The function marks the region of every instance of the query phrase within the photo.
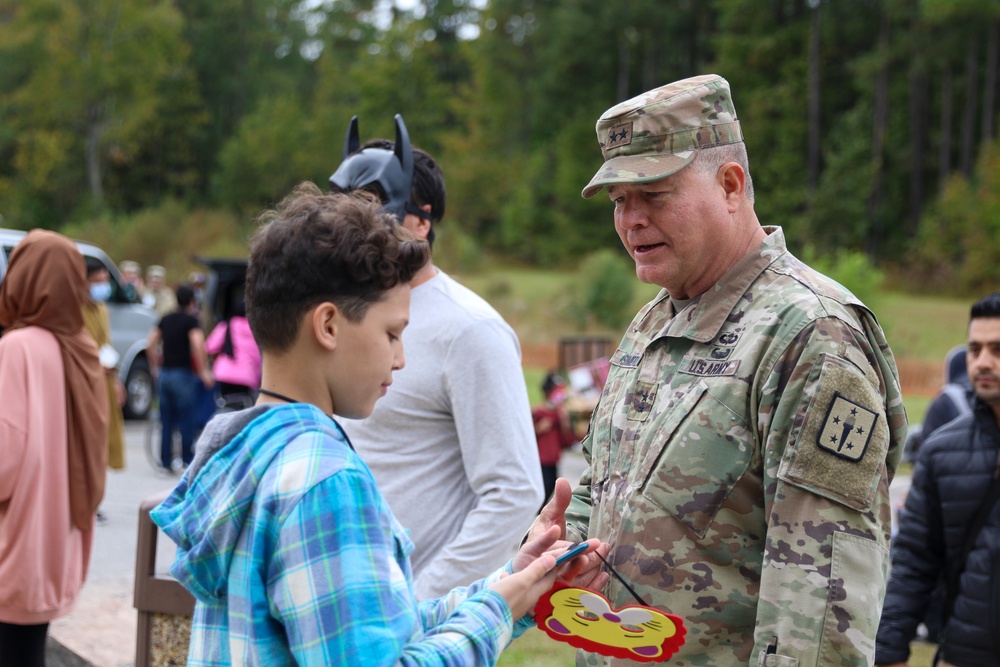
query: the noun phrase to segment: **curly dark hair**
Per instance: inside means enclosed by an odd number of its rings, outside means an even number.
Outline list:
[[[293,345],[303,315],[318,303],[331,302],[338,306],[350,321],[361,321],[370,305],[381,300],[388,291],[400,284],[409,282],[431,257],[428,244],[397,224],[393,216],[384,212],[377,197],[362,190],[346,194],[323,194],[315,184],[306,182],[295,188],[275,209],[264,212],[257,218],[261,226],[251,241],[245,293],[247,316],[254,337],[263,351],[280,352]]]

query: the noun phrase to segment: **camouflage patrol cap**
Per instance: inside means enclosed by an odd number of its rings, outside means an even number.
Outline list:
[[[697,149],[742,142],[743,138],[732,100],[728,82],[718,75],[710,74],[685,79],[652,90],[612,107],[598,119],[596,129],[605,163],[581,193],[584,198],[590,198],[607,185],[622,183],[644,183],[659,180],[677,172],[693,160]]]

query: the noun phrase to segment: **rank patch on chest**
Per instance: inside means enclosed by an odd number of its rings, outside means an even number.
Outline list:
[[[626,415],[629,420],[638,421],[645,421],[652,409],[656,396],[658,384],[643,382],[636,382],[634,389],[626,395]]]
[[[835,392],[828,408],[826,418],[817,437],[817,443],[820,447],[841,458],[853,461],[860,461],[865,453],[878,417],[877,413]]]

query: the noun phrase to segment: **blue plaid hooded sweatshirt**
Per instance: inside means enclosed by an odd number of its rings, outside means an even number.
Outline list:
[[[512,565],[466,588],[457,588],[441,599],[416,602],[408,556],[414,546],[389,509],[367,467],[350,446],[346,435],[335,421],[310,404],[270,406],[216,416],[203,433],[194,462],[168,498],[152,512],[152,518],[177,545],[177,557],[170,571],[196,598],[188,666],[237,665],[274,666],[492,665],[510,640],[532,625],[528,616],[514,626],[509,607],[499,594],[486,588]]]

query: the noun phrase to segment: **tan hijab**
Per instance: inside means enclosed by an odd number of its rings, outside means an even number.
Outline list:
[[[75,245],[64,236],[49,231],[33,230],[12,251],[7,273],[0,287],[0,325],[6,331],[31,326],[47,329],[57,338],[63,357],[66,389],[68,462],[71,515],[74,525],[81,530],[89,530],[93,525],[94,514],[104,494],[107,453],[108,403],[104,373],[99,362],[97,345],[84,328],[81,305],[89,296],[83,257]]]

